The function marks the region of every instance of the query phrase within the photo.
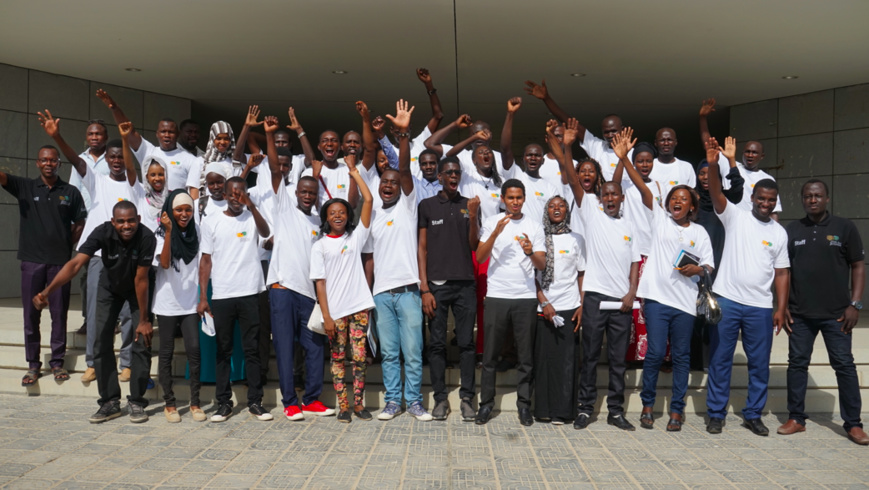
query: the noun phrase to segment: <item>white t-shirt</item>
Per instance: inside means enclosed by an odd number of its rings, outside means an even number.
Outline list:
[[[178,316],[196,313],[199,297],[198,289],[199,281],[199,265],[201,257],[201,252],[187,265],[181,258],[176,260],[177,271],[170,261],[170,267],[165,269],[160,266],[160,255],[163,249],[165,236],[156,235],[157,244],[155,256],[156,274],[155,290],[152,309],[155,314],[167,316]],[[194,224],[197,230],[201,238],[201,231],[198,226]],[[178,229],[171,233],[181,233]]]
[[[519,242],[521,236],[526,235],[531,242],[533,252],[545,252],[545,238],[542,225],[523,213],[523,217],[518,220],[511,219],[496,239],[492,248],[488,271],[487,288],[487,297],[507,299],[518,298],[536,298],[536,292],[534,268],[530,258],[526,256]],[[492,234],[500,220],[506,216],[503,212],[484,220],[480,241],[486,242]]]
[[[395,205],[385,209],[380,205],[373,209],[370,237],[363,249],[363,253],[373,253],[374,263],[374,277],[373,294],[376,295],[388,290],[412,284],[419,284],[417,253],[418,249],[418,231],[416,189],[407,196],[401,190],[399,200]]]
[[[652,212],[642,203],[642,196],[639,189],[635,186],[631,180],[623,181],[622,183],[624,191],[625,199],[622,205],[623,216],[631,222],[634,228],[636,234],[635,241],[641,255],[648,256],[651,249],[652,223]],[[653,181],[645,184],[652,191],[654,204],[657,207],[661,207],[663,198],[661,193],[662,185],[657,182]]]
[[[321,206],[330,199],[329,192],[332,198],[341,198],[347,200],[349,195],[350,177],[348,167],[341,162],[336,169],[331,169],[324,164],[321,169],[320,176],[322,180],[319,187],[319,205]],[[308,168],[303,171],[302,176],[313,176],[313,168]],[[377,193],[373,189],[372,194]],[[360,164],[360,171],[362,169]]]
[[[696,173],[692,164],[674,157],[674,161],[670,163],[662,163],[656,158],[653,163],[653,167],[649,177],[654,181],[658,181],[661,185],[662,193],[665,198],[671,189],[678,185],[686,185],[692,188],[696,188]]]
[[[92,197],[92,207],[88,212],[88,216],[81,236],[80,243],[84,242],[90,235],[96,227],[111,219],[114,205],[120,201],[131,201],[137,208],[138,214],[142,217],[141,202],[144,198],[144,191],[141,185],[130,186],[126,178],[120,181],[114,180],[110,177],[94,171],[88,166],[85,174],[82,178],[82,184]],[[101,256],[100,250],[93,255]]]
[[[722,213],[718,216],[724,226],[726,234],[724,248],[717,276],[713,286],[714,292],[733,301],[744,305],[762,308],[771,308],[773,301],[771,289],[776,268],[789,268],[790,264],[787,248],[787,234],[784,228],[774,220],[763,222],[756,219],[752,213],[728,203]]]
[[[245,209],[238,217],[228,216],[222,212],[211,214],[202,220],[200,246],[200,253],[211,255],[212,263],[211,280],[214,299],[236,298],[256,294],[264,290],[264,282],[258,254],[258,239],[259,235],[253,216],[249,210]]]
[[[249,197],[261,215],[269,224],[271,233],[274,233],[273,227],[274,217],[275,193],[270,186],[260,186],[258,185],[248,190]],[[258,253],[260,261],[266,261],[271,259],[272,251],[264,249],[264,246],[270,237],[259,237],[258,242]]]
[[[554,270],[553,279],[548,289],[543,290],[544,295],[556,311],[576,310],[581,304],[581,297],[578,282],[578,272],[586,269],[583,238],[572,231],[571,233],[552,235],[554,258]],[[538,281],[542,281],[542,271],[537,271]],[[542,312],[542,308],[538,306],[538,311]]]
[[[650,299],[692,315],[696,316],[696,303],[698,288],[695,278],[688,278],[680,274],[673,265],[681,251],[686,251],[700,258],[700,264],[714,266],[712,247],[708,234],[702,226],[691,222],[687,228],[677,225],[670,215],[659,206],[655,206],[653,212],[651,251],[644,266],[644,271],[639,283],[638,297]]]
[[[631,222],[625,218],[615,219],[605,213],[597,196],[585,192],[579,212],[585,231],[586,257],[587,263],[583,289],[617,298],[623,298],[630,290],[630,270],[632,263],[640,261],[639,247],[635,243],[636,233]]]
[[[562,181],[562,179],[559,160],[551,159],[545,155],[543,163],[539,169],[539,175],[545,180],[560,190],[565,185]],[[573,160],[573,166],[576,167],[577,161]],[[568,188],[568,194],[570,194],[569,187]]]
[[[480,215],[483,221],[501,212],[502,204],[500,186],[494,183],[492,177],[485,177],[478,173],[477,169],[474,166],[470,172],[463,168],[463,173],[460,180],[459,187],[459,194],[468,198],[479,197],[480,201]]]
[[[199,188],[201,174],[203,167],[203,160],[178,146],[174,150],[165,151],[142,138],[142,143],[134,153],[142,168],[142,178],[145,178],[151,158],[161,159],[167,165],[166,188],[170,191],[177,189]]]
[[[198,211],[199,202],[195,200],[195,209],[196,211],[195,216],[199,222],[206,217],[215,214],[219,214],[226,210],[227,206],[227,200],[225,199],[218,201],[209,196],[207,199],[205,207],[201,216]]]
[[[315,208],[310,216],[305,214],[297,207],[297,203],[289,188],[282,185],[274,198],[273,229],[274,245],[268,271],[268,284],[278,284],[312,299],[316,300],[316,291],[313,283],[310,279],[311,250],[319,237],[320,220]]]
[[[110,172],[108,164],[105,158],[105,151],[95,160],[91,155],[87,149],[79,155],[87,164],[90,170],[108,176]],[[92,207],[92,201],[90,195],[82,182],[82,178],[76,169],[72,166],[68,182],[79,190],[82,195],[86,209],[90,211]]]
[[[427,125],[426,125],[418,136],[411,140],[410,143],[411,171],[415,177],[422,179],[423,177],[419,167],[419,156],[426,148],[424,144],[425,140],[429,138],[432,134]],[[392,145],[396,154],[399,154],[399,147],[393,142],[391,142]],[[448,151],[447,147],[445,144],[444,152]]]
[[[596,137],[586,128],[583,139],[579,145],[585,150],[589,157],[595,160],[600,164],[603,175],[606,181],[611,181],[619,161],[618,157],[612,149],[607,141]],[[627,159],[632,160],[633,148],[628,152]]]
[[[372,309],[375,305],[365,277],[361,260],[362,249],[370,234],[370,230],[360,223],[350,235],[346,233],[340,237],[324,236],[315,243],[311,252],[310,279],[314,281],[325,278],[328,307],[332,319],[339,319],[349,315]]]
[[[379,194],[380,178],[375,164],[369,169],[365,169],[364,166],[359,167],[360,175],[368,187],[372,195],[372,203],[374,208],[382,207],[382,200]]]
[[[748,170],[742,162],[737,162],[737,168],[744,180],[744,187],[742,199],[738,205],[739,208],[751,212],[753,207],[751,197],[755,184],[761,180],[768,179],[775,181],[774,177],[762,170]],[[729,162],[725,156],[719,155],[719,168],[722,184],[726,190],[730,188],[730,182],[726,177],[730,170]],[[773,212],[778,213],[782,213],[781,198],[780,193]]]
[[[543,220],[543,215],[546,211],[546,206],[549,199],[556,195],[560,194],[558,189],[562,187],[555,187],[543,178],[535,178],[530,176],[519,167],[514,164],[510,169],[504,172],[506,174],[505,179],[516,179],[521,181],[525,187],[525,201],[522,210],[524,214],[530,217],[537,222],[542,224]]]
[[[298,183],[299,179],[306,168],[305,163],[305,156],[303,155],[293,155],[291,159],[292,166],[287,177],[287,185]],[[257,174],[256,186],[265,185],[271,187],[271,172],[267,155],[264,155],[263,159],[260,164],[252,168],[251,171]],[[249,161],[251,154],[245,154],[246,162]]]

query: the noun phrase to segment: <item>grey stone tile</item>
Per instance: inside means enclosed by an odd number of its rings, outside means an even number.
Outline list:
[[[40,124],[36,115],[27,115],[27,159],[34,160],[38,157],[39,149],[45,145],[52,145],[56,146],[53,140],[45,133]],[[86,130],[87,126],[86,122],[69,119],[62,119],[60,125],[61,134],[69,145],[76,151],[80,153],[86,148],[85,139]],[[62,175],[66,175],[64,168],[70,169],[69,164],[65,156],[61,154],[62,166]],[[32,177],[36,177],[35,173]]]
[[[27,146],[28,116],[24,113],[0,110],[0,127],[4,128],[0,136],[0,157],[15,158],[27,158]]]
[[[32,70],[29,73],[29,97],[28,112],[34,114],[38,111],[49,109],[55,117],[85,121],[89,119],[89,82],[85,80]]]
[[[150,131],[156,131],[157,125],[160,119],[167,118],[174,119],[176,123],[180,123],[182,120],[190,117],[191,105],[190,100],[182,98],[146,92],[144,94],[144,124],[143,129]],[[207,125],[202,128],[202,134],[207,138],[209,128]],[[236,134],[240,131],[240,127],[234,127]]]
[[[27,112],[28,82],[28,69],[5,64],[0,64],[0,87],[4,87],[0,94],[0,109],[4,109],[22,112]]]
[[[856,175],[838,176],[833,177],[833,185],[831,202],[833,206],[832,210],[837,215],[849,218],[869,218],[869,195],[865,191],[869,182],[869,174],[854,174]]]
[[[257,485],[256,488],[268,488],[291,489],[301,489],[307,484],[307,477],[282,477],[264,476]],[[382,486],[377,488],[383,488]]]
[[[746,470],[743,468],[742,470],[734,471],[724,471],[722,474],[727,480],[734,484],[749,483],[755,484],[768,482],[768,480],[764,474],[758,471],[750,470]]]
[[[777,178],[809,177],[823,175],[831,175],[833,166],[833,133],[812,134],[778,139],[778,163],[781,167],[776,174]]]
[[[838,131],[833,134],[833,154],[834,160],[833,169],[836,174],[847,174],[865,172],[869,161],[869,128],[858,129],[845,131]]]
[[[217,474],[208,484],[210,488],[252,488],[260,480],[261,475],[222,474],[221,474]]]
[[[737,105],[730,108],[730,135],[740,140],[776,138],[777,134],[778,114],[778,99],[772,99],[748,104]]]
[[[37,488],[48,488],[58,483],[52,480],[33,478],[28,477],[26,478],[19,478],[11,481],[3,486],[4,489],[13,490],[31,490]]]
[[[89,89],[89,119],[101,119],[107,123],[114,125],[114,119],[111,112],[95,94],[97,90],[101,88],[109,94],[133,124],[137,130],[143,129],[144,113],[144,93],[139,90],[103,83],[91,81]]]
[[[835,130],[851,129],[863,127],[869,127],[869,84],[863,84],[835,89]]]
[[[834,123],[834,90],[816,92],[783,98],[779,98],[779,108],[778,137],[800,135],[832,131]]]

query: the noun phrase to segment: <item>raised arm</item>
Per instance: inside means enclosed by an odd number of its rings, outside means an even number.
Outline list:
[[[238,197],[238,200],[248,208],[253,216],[256,227],[258,232],[261,237],[266,238],[271,235],[269,224],[261,214],[247,192],[245,192]]]
[[[650,210],[654,204],[654,198],[652,192],[644,182],[638,171],[635,168],[627,155],[636,143],[636,139],[631,139],[633,135],[633,131],[631,127],[626,127],[613,138],[613,150],[619,158],[619,163],[615,173],[619,175],[617,180],[615,174],[612,180],[621,183],[621,169],[626,170],[630,179],[640,192],[643,204]]]
[[[711,98],[703,100],[699,113],[699,119],[701,142],[705,145],[706,143],[712,136],[709,131],[708,126],[707,116],[715,111],[716,100],[714,98]]]
[[[486,129],[483,129],[471,135],[466,139],[461,141],[447,152],[445,156],[455,156],[462,152],[466,148],[471,145],[476,141],[481,140],[488,142],[491,141],[492,134],[490,130]]]
[[[396,102],[396,116],[387,115],[387,117],[396,128],[399,145],[399,171],[401,187],[405,196],[409,195],[413,190],[414,186],[414,179],[410,169],[410,140],[409,129],[412,113],[415,107],[408,108],[408,102],[402,99]]]
[[[714,138],[710,137],[705,141],[706,157],[709,167],[708,173],[709,183],[709,191],[715,212],[719,214],[723,213],[728,201],[723,194],[718,162],[719,158],[719,146],[717,142]]]
[[[310,167],[314,159],[314,151],[304,130],[296,117],[293,107],[289,107],[288,112],[290,123],[287,127],[287,129],[294,131],[299,139],[305,159],[305,166]]]
[[[386,121],[382,116],[378,116],[372,119],[372,128],[375,134],[375,138],[378,144],[380,151],[382,151],[387,159],[389,167],[398,170],[399,166],[399,159],[398,154],[396,154],[393,145],[385,135],[384,129]],[[393,133],[397,132],[397,129],[394,125],[392,129]]]
[[[476,250],[476,256],[478,263],[483,263],[489,259],[497,237],[501,234],[506,226],[510,221],[510,215],[506,215],[498,221],[496,226],[486,241],[481,241]]]
[[[256,167],[260,165],[265,157],[262,153],[255,153],[251,154],[240,176],[242,179],[246,179],[250,172]]]
[[[480,220],[479,216],[480,200],[478,196],[473,197],[468,199],[467,206],[468,204],[469,229],[468,233],[469,237],[469,243],[471,251],[476,251],[479,245],[480,228],[479,220]]]
[[[46,109],[44,114],[38,111],[38,119],[42,127],[48,136],[52,138],[63,154],[70,162],[79,174],[84,177],[87,171],[87,163],[82,159],[78,155],[65,141],[60,134],[59,125],[61,120],[53,118],[49,110]]]
[[[469,127],[472,123],[471,117],[467,114],[461,114],[455,121],[436,131],[423,143],[425,147],[434,151],[441,156],[445,156],[443,150],[442,143],[451,132]]]
[[[534,82],[529,80],[525,82],[526,87],[525,91],[529,94],[543,101],[551,113],[564,124],[571,118],[563,109],[559,107],[549,93],[544,79],[539,86]],[[577,123],[578,137],[579,140],[583,140],[586,129],[583,125]]]
[[[165,231],[163,246],[159,253],[160,258],[159,262],[162,269],[168,269],[171,264],[171,244],[172,222],[167,212],[162,212],[160,221]]]
[[[576,170],[573,166],[572,157],[572,145],[579,133],[578,126],[578,122],[573,118],[569,118],[564,127],[563,145],[564,149],[562,151],[562,144],[555,135],[554,131],[558,124],[554,119],[547,122],[546,131],[546,139],[551,151],[558,162],[562,173],[572,191],[577,207],[581,206],[584,195],[584,190],[581,185]]]
[[[507,112],[500,140],[500,148],[502,159],[502,163],[505,170],[509,170],[512,166],[514,162],[514,155],[512,149],[512,136],[514,116],[521,106],[522,102],[521,97],[513,97],[507,101]],[[524,165],[520,164],[519,166],[524,169]]]
[[[270,174],[273,189],[276,195],[283,183],[283,176],[280,170],[275,142],[274,134],[279,127],[278,120],[275,116],[266,116],[263,123],[266,136],[266,145]],[[315,178],[319,176],[319,169]]]
[[[98,89],[96,95],[111,112],[114,120],[119,127],[121,123],[129,121],[129,119],[122,110],[107,92],[102,89]],[[140,134],[134,130],[128,137],[128,142],[133,150],[137,152],[142,142],[142,138]]]
[[[439,98],[437,94],[437,89],[433,86],[431,74],[427,68],[419,68],[416,72],[419,79],[425,86],[430,102],[432,113],[432,118],[428,121],[427,126],[430,132],[434,133],[437,129],[444,115],[441,106]]]
[[[246,117],[245,122],[237,139],[236,146],[232,156],[233,162],[240,162],[244,161],[244,149],[245,149],[251,127],[262,125],[262,121],[258,121],[260,113],[258,105],[250,105]]]
[[[131,187],[135,186],[138,178],[134,163],[136,160],[129,143],[129,136],[134,130],[132,122],[126,121],[119,124],[118,128],[122,138],[122,148],[123,156],[126,172],[127,181]],[[147,168],[142,168],[143,175],[147,175]],[[144,167],[144,163],[140,161],[140,166]]]
[[[722,189],[726,199],[732,203],[737,204],[741,202],[744,192],[744,179],[736,168],[737,166],[735,158],[736,152],[736,142],[735,138],[728,136],[725,140],[725,145],[723,150],[719,148],[720,153],[728,159],[730,170],[725,176],[729,181],[730,184],[728,189]]]
[[[363,147],[364,147],[361,164],[366,170],[370,170],[376,161],[377,143],[375,138],[369,109],[365,102],[361,101],[356,101],[356,108],[362,119],[362,131]]]
[[[349,170],[349,174],[352,180],[356,185],[364,201],[360,215],[360,222],[365,228],[369,228],[373,204],[373,198],[369,189],[356,166],[356,155],[346,155],[345,162]]]

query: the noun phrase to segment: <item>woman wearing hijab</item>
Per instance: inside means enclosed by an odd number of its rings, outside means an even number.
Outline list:
[[[172,192],[164,201],[161,213],[160,226],[156,232],[157,244],[155,259],[157,266],[153,312],[157,315],[161,333],[160,337],[158,374],[165,402],[164,414],[168,422],[181,422],[175,403],[171,370],[176,332],[181,331],[189,364],[191,399],[190,411],[195,421],[203,421],[207,418],[200,406],[200,369],[199,318],[196,312],[198,302],[199,248],[199,230],[193,218],[195,213],[194,201],[186,191],[178,189]]]
[[[144,199],[140,206],[140,212],[142,223],[155,233],[161,225],[161,217],[164,210],[164,204],[169,193],[166,187],[166,178],[167,168],[165,162],[153,156],[144,173],[145,176],[143,186],[145,194]]]
[[[538,318],[535,343],[535,415],[539,421],[550,421],[555,425],[561,425],[575,417],[575,407],[576,337],[582,313],[581,292],[585,266],[583,238],[571,230],[568,220],[568,205],[566,200],[559,195],[548,199],[543,219],[546,253],[546,266],[537,278]]]

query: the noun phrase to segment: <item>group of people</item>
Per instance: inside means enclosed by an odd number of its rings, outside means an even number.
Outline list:
[[[750,140],[737,162],[736,140],[727,136],[723,146],[709,134],[706,121],[716,103],[704,100],[699,121],[707,158],[697,166],[674,157],[678,139],[671,127],[658,130],[653,144],[638,141],[617,115],[603,118],[600,139],[557,105],[544,83],[526,82],[526,90],[557,118],[545,123],[544,144],[530,144],[514,155],[511,129],[523,99],[510,98],[497,150],[493,148],[491,125],[464,115],[440,128],[443,112],[429,71],[418,69],[433,111],[427,125],[413,140],[409,131],[414,107],[400,99],[392,116],[373,117],[365,102],[356,102],[362,133],[322,131],[315,151],[291,107],[287,129],[252,105],[237,138],[227,121],[213,123],[205,152],[198,149],[199,124],[160,120],[156,146],[143,138],[108,93],[96,91],[118,125],[122,139],[108,142],[105,123],[92,120],[86,134],[88,148],[79,155],[60,135],[60,123],[47,109],[38,120],[56,145],[40,148],[35,180],[0,173],[0,184],[21,203],[20,247],[28,370],[21,384],[32,385],[40,377],[39,310],[48,306],[52,314],[51,371],[57,381],[70,378],[63,365],[70,280],[82,269],[88,367],[82,381],[98,381],[100,408],[89,420],[96,423],[121,416],[119,378],[113,345],[118,320],[122,337],[120,381],[130,381],[129,410],[132,422],[145,422],[154,315],[160,330],[158,373],[168,422],[181,421],[172,387],[171,366],[176,335],[183,337],[191,382],[190,414],[197,421],[207,420],[199,395],[201,366],[215,361],[216,407],[209,419],[221,423],[233,414],[231,382],[234,342],[242,345],[248,411],[262,421],[273,417],[261,404],[270,348],[274,348],[285,416],[290,420],[336,414],[341,423],[374,418],[364,404],[365,374],[373,339],[382,361],[385,405],[376,418],[387,421],[405,411],[420,420],[445,420],[451,411],[446,384],[448,317],[452,310],[459,359],[461,420],[487,424],[495,405],[498,360],[509,350],[516,359],[518,419],[525,427],[537,421],[588,427],[597,401],[597,367],[606,337],[608,365],[607,424],[634,431],[624,412],[626,360],[643,358],[640,426],[652,430],[659,370],[672,361],[673,384],[666,431],[681,430],[692,355],[707,366],[708,432],[721,433],[727,411],[734,351],[740,336],[748,361],[749,382],[743,425],[760,436],[770,433],[760,419],[766,402],[772,339],[783,328],[789,335],[788,422],[777,430],[781,435],[804,431],[807,372],[816,335],[822,333],[838,380],[841,412],[849,439],[869,445],[860,420],[861,401],[850,337],[862,306],[864,251],[854,224],[827,212],[827,184],[812,178],[800,189],[806,217],[781,227],[777,182],[761,169],[763,144]],[[698,283],[711,284],[722,316],[714,325],[698,314]],[[329,348],[337,411],[321,403],[325,348]],[[427,356],[434,401],[430,413],[422,404],[423,353]],[[73,165],[71,185],[58,176],[61,154]],[[467,128],[471,133],[453,147],[442,142],[451,134]],[[476,407],[475,363],[481,355],[480,398]],[[292,154],[290,133],[297,135],[303,154]],[[347,356],[352,370],[352,394],[345,382]],[[587,156],[574,160],[574,142]]]

